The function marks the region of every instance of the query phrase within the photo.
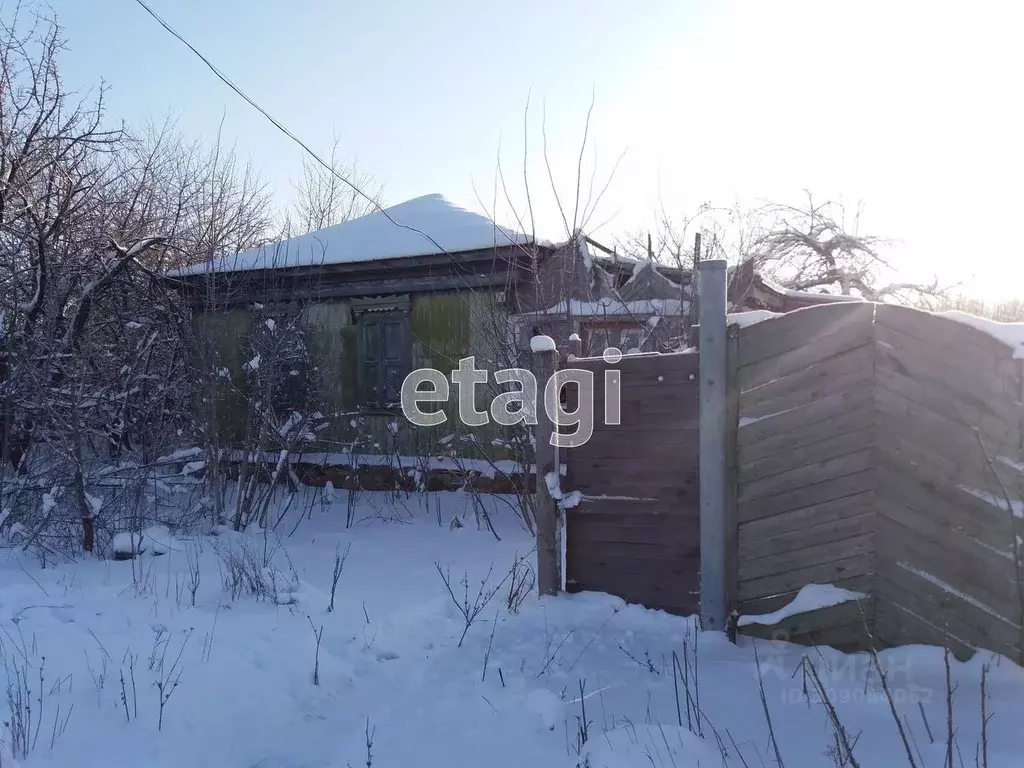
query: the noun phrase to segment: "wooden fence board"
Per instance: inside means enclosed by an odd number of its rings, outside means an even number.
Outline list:
[[[740,613],[754,615],[771,613],[791,603],[798,593],[802,584],[789,590],[761,597],[744,599],[740,604]],[[837,587],[870,595],[873,589],[873,575],[869,573],[860,573],[841,577],[831,583]]]
[[[856,517],[872,512],[874,508],[874,489],[860,493],[759,519],[745,520],[740,527],[741,539],[755,540],[766,540],[793,532],[798,532],[812,526],[834,524],[847,517]]]
[[[844,338],[852,328],[869,340],[874,307],[868,303],[844,303],[821,305],[791,312],[782,317],[751,325],[741,329],[739,337],[739,359],[741,367],[747,367],[762,361],[777,359],[789,352],[805,350],[814,345],[828,350],[823,356],[828,356],[839,351],[833,342],[837,337]]]
[[[979,463],[959,463],[944,456],[936,450],[931,450],[920,443],[907,439],[894,428],[895,425],[879,425],[879,450],[898,464],[909,467],[922,466],[944,478],[947,484],[962,487],[974,488],[985,491],[997,490],[997,482],[990,472]]]
[[[699,608],[699,592],[695,586],[691,590],[684,589],[681,580],[667,581],[659,574],[651,574],[640,576],[631,574],[602,571],[582,571],[571,576],[573,582],[569,585],[573,591],[588,591],[603,592],[617,596],[630,603],[637,603],[656,610],[662,610],[685,615],[696,613]]]
[[[842,646],[852,649],[864,648],[864,635],[870,632],[873,624],[873,605],[870,596],[863,599],[790,616],[773,625],[749,624],[739,629],[740,633],[746,636],[804,644]]]
[[[950,437],[950,430],[922,429],[923,420],[892,416],[881,419],[878,434],[880,451],[894,462],[908,468],[917,468],[943,485],[964,489],[969,488],[996,498],[1024,499],[1024,477],[1019,468],[997,458],[990,460],[985,456],[980,445],[969,443],[976,438],[970,434],[964,441]]]
[[[681,462],[677,465],[665,462],[654,465],[644,463],[643,457],[634,457],[627,460],[614,458],[610,459],[576,460],[572,466],[572,481],[581,489],[599,486],[604,490],[604,495],[659,497],[653,490],[683,490],[692,488],[696,491],[699,480],[698,473]],[[641,489],[639,493],[614,493],[625,488]],[[563,485],[563,491],[572,491],[567,480]],[[643,492],[644,487],[652,489],[649,494]]]
[[[876,304],[875,322],[900,331],[922,342],[944,348],[955,354],[971,354],[972,350],[983,350],[987,354],[1007,358],[1012,357],[1012,349],[988,334],[967,324],[921,310],[889,304]]]
[[[738,499],[741,504],[745,502],[794,491],[815,484],[867,470],[872,468],[872,450],[869,446],[838,457],[812,463],[767,477],[746,482],[741,479],[738,489]]]
[[[918,612],[904,607],[886,598],[876,596],[875,607],[875,634],[884,644],[892,646],[924,644],[950,648],[951,655],[962,662],[970,659],[975,650],[972,646],[955,635],[956,628],[941,628],[922,617],[921,613],[929,613],[927,607],[915,606]]]
[[[861,346],[818,361],[806,368],[801,369],[789,375],[741,392],[740,402],[742,411],[750,414],[753,407],[765,402],[772,402],[783,396],[798,392],[811,391],[834,378],[864,371],[869,378],[872,374],[874,359],[874,348],[869,342]]]
[[[871,555],[875,542],[874,531],[860,520],[860,525],[856,527],[857,532],[852,535],[848,534],[840,538],[821,540],[794,550],[760,554],[760,556],[741,559],[739,566],[739,583],[752,581],[825,564],[846,558]]]
[[[875,590],[879,596],[921,615],[929,617],[940,627],[948,624],[967,643],[1001,653],[1011,658],[1017,657],[1022,639],[1021,628],[1001,617],[996,616],[961,596],[946,591],[912,570],[906,569],[887,559],[879,559]]]
[[[653,497],[664,503],[677,506],[680,510],[687,509],[696,509],[699,505],[699,490],[697,480],[691,485],[680,485],[675,481],[664,480],[655,485],[639,482],[626,478],[616,480],[614,485],[606,485],[596,491],[591,483],[591,492],[601,496],[628,499]],[[580,482],[576,489],[588,487]],[[567,487],[566,490],[574,490]]]
[[[948,484],[945,478],[922,467],[904,467],[880,453],[878,462],[879,478],[877,489],[880,495],[930,518],[934,523],[957,531],[980,542],[994,551],[1004,552],[1013,544],[1013,528],[1011,516],[1009,512]]]
[[[876,387],[881,387],[931,409],[949,419],[967,423],[993,438],[1011,443],[1020,436],[1019,416],[1021,408],[1006,401],[995,407],[991,402],[983,407],[962,397],[934,379],[916,379],[904,372],[888,358],[878,360],[876,367]]]
[[[929,385],[995,416],[1014,417],[1019,409],[1015,396],[1008,391],[1011,385],[1016,384],[1008,377],[997,377],[992,369],[995,363],[993,358],[988,366],[966,364],[961,360],[958,364],[930,355],[930,350],[909,340],[884,326],[878,326],[876,330],[876,365],[884,366],[918,382]]]
[[[696,477],[696,466],[698,455],[697,451],[681,451],[675,454],[667,452],[657,456],[634,455],[629,457],[599,456],[584,454],[572,457],[573,477],[582,482],[585,476],[588,482],[599,481],[605,487],[612,487],[624,480],[632,484],[644,480],[674,487],[692,482],[691,476]],[[610,477],[607,473],[623,475],[624,477]]]
[[[788,411],[831,396],[847,392],[856,393],[871,389],[873,384],[873,368],[866,367],[828,377],[824,379],[811,382],[802,387],[744,407],[743,414],[746,420]]]
[[[612,429],[595,428],[594,436],[585,444],[576,448],[565,449],[566,462],[572,462],[582,459],[607,459],[626,458],[649,455],[656,451],[668,458],[659,458],[659,462],[671,461],[674,456],[675,463],[679,464],[683,461],[697,460],[698,451],[697,432],[687,429],[678,430],[674,429],[662,430],[655,432],[625,429]]]
[[[806,445],[788,447],[756,461],[741,463],[744,482],[748,483],[812,464],[834,459],[874,446],[876,432],[874,426],[868,426],[849,432],[835,434],[823,440]]]
[[[607,425],[600,423],[603,419],[603,411],[597,410],[594,433],[590,441],[581,446],[567,450],[578,451],[590,450],[591,445],[599,445],[622,441],[645,444],[651,448],[652,440],[644,440],[644,436],[656,435],[658,439],[672,440],[678,443],[686,444],[695,440],[699,444],[699,431],[697,421],[663,419],[659,425],[637,424],[625,421],[618,425]]]
[[[655,497],[628,497],[621,495],[601,495],[583,495],[581,504],[566,511],[568,515],[585,515],[587,519],[602,522],[618,521],[622,525],[634,525],[638,526],[651,525],[677,525],[681,518],[699,519],[699,507],[680,506],[672,500]]]
[[[868,553],[838,559],[802,568],[795,568],[782,573],[755,579],[745,580],[741,579],[739,583],[739,594],[741,602],[772,596],[787,592],[795,592],[808,584],[836,584],[845,579],[873,574],[874,557]]]
[[[864,651],[869,646],[873,623],[873,609],[858,621],[846,624],[831,624],[819,630],[792,636],[791,642],[809,646],[830,647],[844,653],[853,653]]]
[[[952,531],[942,535],[939,529],[926,527],[914,513],[882,499],[879,505],[879,549],[931,573],[941,580],[966,593],[975,595],[1005,616],[1014,614],[1019,603],[1012,561],[982,547],[972,547],[968,541],[957,541],[959,535]]]
[[[923,467],[928,474],[942,479],[943,484],[963,489],[973,489],[976,494],[989,494],[994,498],[1004,499],[1007,495],[1012,499],[1023,499],[1024,480],[1019,471],[1001,463],[986,464],[978,455],[970,456],[969,452],[959,456],[954,448],[946,452],[944,444],[936,442],[927,443],[906,431],[900,432],[901,421],[894,420],[879,427],[879,451],[896,463],[909,468]]]
[[[877,470],[873,467],[867,470],[825,481],[812,483],[805,486],[764,498],[739,501],[737,507],[738,519],[741,525],[748,521],[767,518],[775,515],[818,505],[835,500],[874,490],[877,483]]]
[[[881,424],[887,427],[898,423],[900,432],[909,438],[925,445],[940,447],[958,460],[967,460],[973,463],[988,465],[986,459],[996,459],[1001,456],[1015,462],[1018,445],[1014,443],[1007,445],[987,438],[964,420],[952,418],[880,386],[876,391],[876,406],[879,413],[886,415]],[[1004,468],[1013,469],[1004,461],[999,461]]]
[[[899,329],[880,322],[875,327],[875,341],[876,351],[901,360],[904,355],[913,357],[915,365],[950,371],[955,377],[963,379],[970,385],[972,374],[979,379],[977,383],[983,387],[984,398],[990,394],[1005,396],[1013,394],[1013,390],[1007,387],[1013,377],[1012,372],[1006,370],[1004,357],[973,346],[954,350],[940,342],[936,344],[922,342]]]
[[[876,502],[876,510],[879,516],[896,522],[935,547],[936,552],[943,552],[953,557],[963,557],[985,564],[985,571],[990,570],[1000,578],[1013,579],[1012,539],[1008,539],[1003,542],[1005,549],[999,550],[949,525],[930,509],[923,512],[886,496],[883,492],[879,492]]]
[[[761,440],[800,429],[818,421],[841,416],[850,413],[861,413],[865,417],[860,426],[866,426],[873,423],[873,411],[867,408],[873,401],[873,392],[871,388],[866,388],[860,391],[842,393],[826,397],[803,406],[772,415],[749,420],[741,411],[737,441],[741,449]]]
[[[620,406],[622,423],[634,427],[643,426],[667,428],[671,424],[697,426],[699,414],[695,408],[687,408],[683,403],[696,397],[695,388],[690,394],[673,392],[671,398],[664,397],[664,390],[650,393],[627,389],[624,386]],[[604,397],[596,397],[594,401],[594,412],[600,421],[604,415]]]
[[[934,507],[923,511],[888,497],[884,492],[880,492],[876,502],[876,508],[880,516],[898,523],[919,538],[923,546],[930,545],[938,552],[945,552],[966,562],[978,563],[977,573],[981,578],[1014,582],[1016,575],[1013,565],[1012,538],[1008,537],[1001,542],[1001,547],[994,547],[979,538],[969,535],[964,531],[946,524],[934,511]]]
[[[658,551],[658,547],[651,545],[627,547],[609,546],[595,552],[590,550],[586,554],[586,564],[582,572],[604,572],[630,574],[638,576],[657,575],[668,583],[675,581],[688,581],[696,586],[699,582],[692,578],[695,564],[699,569],[699,543],[669,553],[668,548],[661,548],[661,557],[652,557]]]
[[[600,380],[608,369],[614,369],[620,372],[621,380],[633,386],[667,384],[671,385],[693,383],[696,379],[690,379],[691,374],[696,374],[698,370],[698,354],[671,354],[644,356],[640,357],[632,355],[624,356],[619,362],[612,364],[606,362],[601,358],[577,359],[570,364],[566,363],[564,368],[569,368],[590,371],[594,374],[596,380]]]
[[[1003,617],[1019,614],[1019,604],[1014,583],[998,574],[995,567],[991,567],[985,561],[959,554],[956,558],[945,555],[940,548],[923,539],[912,530],[903,526],[886,516],[881,516],[878,523],[877,558],[900,563],[929,574],[961,593],[970,595]]]
[[[833,336],[820,340],[814,340],[806,347],[794,350],[774,359],[765,359],[753,364],[741,367],[738,372],[738,377],[741,388],[745,391],[790,376],[816,363],[847,351],[855,349],[869,343],[871,326],[845,326]]]
[[[767,556],[791,556],[794,561],[798,561],[802,549],[845,540],[860,534],[873,532],[875,524],[875,514],[869,510],[857,514],[826,522],[813,522],[804,527],[795,529],[766,538],[752,535],[746,530],[740,538],[738,546],[740,562],[754,561]]]
[[[875,423],[876,411],[871,397],[867,392],[852,410],[838,412],[827,417],[798,424],[790,429],[773,434],[768,434],[756,440],[752,440],[752,433],[747,432],[748,442],[738,445],[738,461],[741,466],[749,466],[762,459],[784,452],[829,439],[838,434],[851,432],[871,426]]]
[[[577,527],[574,533],[574,540],[586,546],[614,546],[639,558],[645,555],[636,548],[647,546],[672,549],[683,546],[690,546],[699,541],[699,529],[694,519],[694,525],[688,527],[682,523],[662,526],[625,526],[617,524],[602,525],[586,520],[581,522],[577,519],[573,521]]]

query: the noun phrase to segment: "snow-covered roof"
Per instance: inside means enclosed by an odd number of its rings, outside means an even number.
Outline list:
[[[172,277],[218,272],[232,272],[359,262],[470,251],[534,243],[534,238],[497,224],[487,217],[457,206],[439,194],[429,194],[334,226],[245,252],[170,272]]]

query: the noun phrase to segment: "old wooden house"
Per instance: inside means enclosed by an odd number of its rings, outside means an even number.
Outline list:
[[[595,354],[611,345],[627,351],[666,351],[684,346],[692,296],[691,271],[677,267],[622,257],[581,233],[570,233],[560,242],[542,240],[456,206],[439,195],[428,195],[316,232],[172,272],[167,278],[193,303],[199,364],[224,385],[205,399],[217,401],[216,421],[227,440],[241,439],[248,410],[257,405],[284,415],[291,412],[322,414],[325,428],[316,435],[324,450],[351,441],[354,431],[372,435],[370,448],[383,452],[404,421],[398,404],[402,382],[412,369],[428,366],[448,373],[464,357],[475,356],[477,368],[493,370],[523,364],[531,336],[542,332],[564,343],[573,332],[581,336],[585,351]],[[780,309],[786,296],[764,288],[753,273],[736,272],[733,288],[738,304]],[[434,432],[407,430],[397,449],[406,454],[433,450],[427,445],[458,431],[454,419]]]

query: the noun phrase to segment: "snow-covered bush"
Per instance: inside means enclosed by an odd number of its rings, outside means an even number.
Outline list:
[[[248,535],[237,536],[228,534],[214,546],[220,560],[222,583],[225,591],[231,594],[232,601],[244,597],[252,597],[279,605],[294,605],[298,600],[296,593],[301,585],[298,575],[279,542],[270,540],[270,536]],[[277,564],[276,560],[283,560],[284,569]]]
[[[90,101],[66,91],[60,75],[61,31],[55,20],[15,11],[0,30],[1,110],[0,150],[7,169],[0,193],[0,469],[0,506],[6,509],[0,533],[45,556],[101,551],[131,520],[159,520],[168,510],[161,510],[152,470],[155,459],[193,431],[192,406],[191,319],[185,306],[159,275],[166,267],[262,243],[269,223],[267,195],[247,170],[239,168],[230,153],[182,140],[168,126],[138,135],[106,119],[102,100]]]

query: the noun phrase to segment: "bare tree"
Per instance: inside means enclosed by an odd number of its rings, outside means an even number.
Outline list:
[[[808,192],[806,207],[799,207],[770,203],[759,212],[769,223],[753,244],[751,254],[758,268],[779,278],[789,288],[804,291],[817,290],[848,295],[858,292],[866,298],[875,298],[879,290],[876,285],[879,271],[890,267],[878,250],[887,244],[882,238],[858,234],[859,209],[848,226],[843,207],[832,202],[816,203]]]
[[[944,292],[935,279],[929,282],[901,280],[897,266],[886,251],[892,244],[888,239],[860,232],[861,206],[850,216],[843,204],[833,201],[817,202],[809,191],[803,206],[769,202],[755,208],[719,208],[705,202],[692,216],[674,216],[662,210],[654,233],[633,233],[619,241],[624,253],[634,258],[648,258],[685,269],[695,268],[693,245],[695,234],[701,234],[702,258],[726,258],[735,263],[751,261],[755,269],[781,286],[791,290],[857,296],[874,301],[897,301],[903,303],[920,303],[923,298],[938,296]]]
[[[81,100],[66,91],[60,76],[61,30],[54,19],[16,9],[0,29],[0,394],[0,441],[6,466],[0,473],[4,507],[16,511],[1,522],[9,533],[17,528],[26,545],[50,553],[71,554],[96,547],[98,534],[112,535],[127,516],[138,517],[147,492],[152,495],[151,473],[142,470],[188,425],[193,388],[190,376],[190,314],[159,275],[166,265],[199,261],[259,244],[266,238],[270,201],[252,171],[235,163],[233,153],[183,141],[167,126],[136,139],[125,127],[107,129],[102,90]]]
[[[331,172],[310,158],[304,158],[301,175],[295,186],[296,196],[291,220],[286,227],[296,227],[302,233],[315,231],[342,223],[374,211],[379,206],[382,190],[370,174],[359,169],[354,161],[343,161],[339,151],[340,140],[336,135],[332,141],[330,156],[326,159],[335,172]],[[365,195],[357,194],[356,189],[361,190]],[[349,183],[345,183],[342,178],[347,179]]]

